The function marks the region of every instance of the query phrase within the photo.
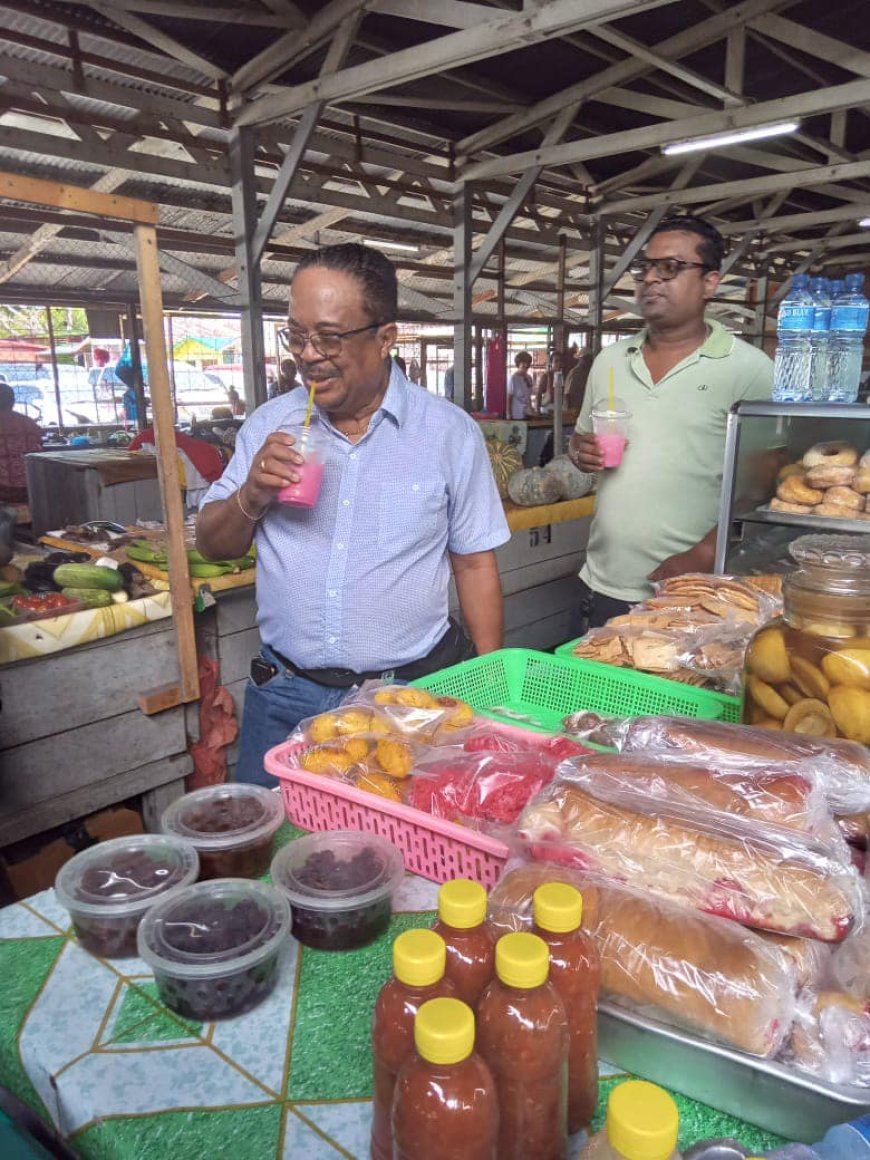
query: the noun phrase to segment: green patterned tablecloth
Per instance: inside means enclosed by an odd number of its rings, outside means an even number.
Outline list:
[[[389,973],[391,941],[400,930],[430,922],[437,887],[409,874],[398,894],[391,930],[369,948],[339,954],[315,951],[291,943],[276,990],[264,1004],[240,1018],[211,1024],[190,1023],[172,1014],[158,1001],[149,968],[137,959],[101,961],[82,951],[70,933],[68,917],[50,890],[0,912],[0,1082],[54,1125],[86,1160],[224,1160],[333,1160],[337,1157],[367,1158],[371,1092],[369,1030],[373,1001]],[[684,1145],[703,1137],[732,1135],[761,1151],[778,1139],[678,1095]],[[602,1093],[610,1089],[615,1071],[602,1064]]]

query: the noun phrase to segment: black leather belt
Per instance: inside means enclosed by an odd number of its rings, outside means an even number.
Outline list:
[[[374,671],[358,673],[347,669],[331,668],[305,670],[272,647],[271,651],[284,667],[293,673],[317,684],[331,688],[350,688],[367,680],[406,681],[417,679],[474,656],[474,648],[461,626],[451,618],[447,631],[425,657],[390,670]]]

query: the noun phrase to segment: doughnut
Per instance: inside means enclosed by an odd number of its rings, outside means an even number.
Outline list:
[[[855,477],[851,485],[854,490],[860,494],[866,494],[870,493],[870,467],[864,467],[857,470]]]
[[[803,457],[803,463],[806,468],[816,467],[822,464],[853,467],[858,462],[858,452],[853,446],[843,441],[831,441],[816,444],[809,448]]]
[[[812,488],[825,489],[835,487],[848,487],[852,484],[856,474],[855,468],[831,464],[825,464],[810,469],[806,472],[805,481]]]
[[[790,463],[781,468],[777,475],[777,483],[791,476],[796,475],[804,476],[806,470],[802,463]]]
[[[810,487],[800,478],[796,476],[789,476],[778,485],[776,494],[778,498],[787,502],[812,506],[822,503],[824,496],[824,492]]]
[[[815,516],[846,520],[855,520],[868,518],[868,513],[859,511],[855,509],[841,504],[833,503],[822,503],[815,507],[811,514]]]
[[[859,463],[859,467],[864,468],[870,469],[870,450],[864,452],[860,459]]]
[[[824,504],[838,504],[856,511],[863,508],[862,497],[855,491],[848,487],[836,486],[827,490],[824,497]]]
[[[813,512],[814,508],[810,506],[784,501],[775,496],[770,501],[768,505],[768,510],[794,514],[809,514]]]

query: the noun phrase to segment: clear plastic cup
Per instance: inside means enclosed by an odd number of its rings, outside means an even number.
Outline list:
[[[107,958],[136,956],[137,950],[137,930],[144,915],[169,892],[194,883],[199,869],[197,853],[193,846],[177,837],[164,834],[123,837],[102,842],[79,853],[62,867],[55,882],[55,893],[59,902],[69,911],[76,934],[82,947],[96,956]]]
[[[292,468],[300,477],[298,482],[287,485],[278,492],[277,500],[284,504],[307,508],[314,507],[320,494],[324,468],[325,441],[321,432],[312,424],[307,427],[299,426],[283,428],[281,430],[293,436],[295,440],[294,450],[303,456],[305,462]]]
[[[285,817],[281,796],[268,788],[244,783],[226,783],[198,789],[173,802],[161,816],[161,830],[185,840],[195,847],[199,857],[201,880],[216,878],[258,878],[269,869],[272,854],[273,838]]]
[[[628,431],[631,414],[628,410],[618,406],[615,401],[613,409],[605,408],[593,410],[591,415],[593,430],[602,454],[605,468],[614,468],[620,465],[628,438]]]

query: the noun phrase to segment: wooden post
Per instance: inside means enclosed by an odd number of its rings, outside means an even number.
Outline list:
[[[64,429],[62,414],[62,404],[57,363],[56,345],[51,310],[51,306],[46,306],[45,310],[48,335],[52,361],[52,369],[53,383],[58,416],[58,431],[63,435]],[[99,412],[96,417],[99,423]]]
[[[143,695],[139,705],[146,714],[199,698],[198,664],[189,573],[184,536],[184,518],[179,479],[173,413],[173,403],[170,390],[163,325],[162,297],[155,228],[150,225],[136,225],[134,232],[142,314],[157,453],[158,472],[165,513],[168,567],[180,678],[177,694]]]

